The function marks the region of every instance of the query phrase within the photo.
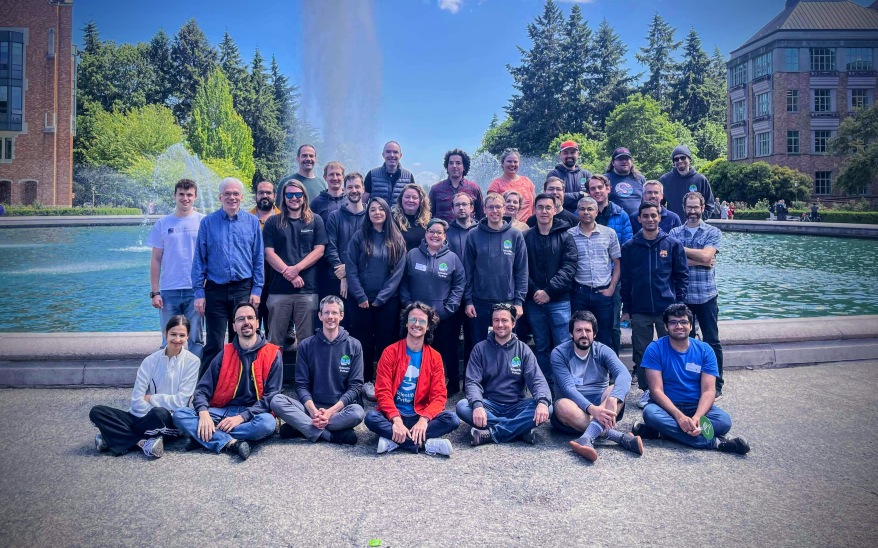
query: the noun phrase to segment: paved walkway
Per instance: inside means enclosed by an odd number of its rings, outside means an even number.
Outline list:
[[[128,389],[0,389],[0,546],[195,546],[366,546],[370,538],[381,538],[386,546],[531,546],[648,544],[677,546],[726,545],[878,545],[878,496],[876,374],[877,361],[784,369],[730,372],[722,405],[735,421],[732,433],[746,436],[754,449],[745,457],[687,450],[669,442],[646,442],[646,454],[640,459],[613,446],[599,447],[599,461],[589,464],[569,451],[565,437],[540,428],[538,445],[468,447],[464,427],[452,434],[456,452],[451,459],[405,454],[375,455],[375,437],[360,425],[358,446],[344,447],[274,439],[258,446],[247,462],[197,451],[185,454],[179,444],[170,444],[163,459],[147,461],[140,452],[117,458],[93,452],[92,438],[96,431],[86,419],[90,406],[101,403],[125,407]],[[626,429],[639,414],[632,405],[622,422]]]

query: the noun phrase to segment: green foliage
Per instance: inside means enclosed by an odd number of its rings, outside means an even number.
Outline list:
[[[194,18],[187,21],[180,29],[174,38],[170,52],[170,60],[172,68],[173,79],[171,83],[175,99],[174,112],[177,119],[182,125],[188,122],[197,91],[202,84],[214,70],[217,64],[217,52],[210,44]]]
[[[546,156],[554,160],[558,160],[559,148],[562,142],[569,140],[573,140],[579,144],[579,165],[587,169],[593,173],[603,173],[608,165],[610,156],[605,153],[603,141],[590,139],[583,134],[573,133],[564,133],[554,138],[549,146]]]
[[[830,209],[820,209],[821,222],[836,223],[878,224],[878,212],[874,211],[868,211],[864,212],[856,211],[849,211]],[[761,210],[754,209],[745,210],[737,209],[735,215],[735,220],[767,220],[769,216],[767,206]],[[791,209],[787,215],[791,218],[799,218],[803,212],[810,214],[810,210],[804,209]]]
[[[606,19],[603,19],[598,28],[593,47],[592,64],[588,69],[589,90],[593,124],[603,132],[606,125],[606,120],[617,105],[624,101],[629,94],[633,83],[638,76],[630,75],[625,65],[625,56],[627,52],[627,48],[619,35],[615,32]]]
[[[139,161],[159,154],[172,145],[182,141],[182,130],[176,123],[170,109],[157,105],[149,105],[133,109],[126,113],[116,111],[111,113],[99,109],[93,116],[90,131],[92,138],[87,147],[82,152],[83,160],[90,165],[105,165],[120,171],[124,171]]]
[[[830,152],[840,159],[841,170],[833,183],[838,187],[853,193],[858,193],[878,178],[878,102],[867,108],[855,111],[852,116],[847,117],[840,125],[836,137],[829,142]]]
[[[672,118],[695,130],[702,130],[708,122],[722,129],[725,119],[726,97],[726,84],[724,67],[718,74],[713,65],[717,60],[711,60],[703,50],[699,36],[693,27],[687,36],[684,51],[683,59],[679,66],[679,74],[671,90],[671,98],[672,108],[668,111]],[[725,148],[725,141],[723,137],[723,151]],[[711,129],[708,133],[713,134]]]
[[[481,145],[476,152],[477,154],[485,152],[490,154],[497,155],[501,154],[506,148],[516,147],[516,137],[512,130],[513,126],[513,122],[510,118],[506,118],[503,122],[488,129],[485,133],[482,139]]]
[[[661,106],[663,111],[669,111],[671,106],[671,89],[676,79],[677,66],[674,60],[674,54],[682,42],[674,41],[674,34],[676,29],[672,27],[656,12],[648,30],[647,43],[635,57],[642,64],[646,65],[648,77],[641,87],[642,93],[655,99]]]
[[[713,192],[719,199],[739,202],[754,203],[761,199],[767,199],[773,202],[780,198],[790,202],[797,199],[809,196],[813,185],[812,180],[805,174],[783,166],[770,165],[764,162],[755,162],[751,164],[733,163],[722,159],[702,168],[701,172],[710,179]]]
[[[700,157],[707,160],[715,160],[726,156],[727,148],[727,137],[723,125],[712,121],[706,121],[704,124],[693,132],[694,141],[698,148]]]
[[[153,83],[146,97],[147,103],[167,105],[172,95],[172,87],[173,69],[170,57],[170,40],[166,33],[160,29],[151,40],[147,47],[146,57],[153,73]]]
[[[242,170],[229,159],[225,158],[206,158],[202,160],[205,165],[218,176],[220,180],[226,177],[233,177],[243,182],[246,188],[249,188],[252,178],[252,172],[248,177],[248,173]]]
[[[252,62],[248,85],[251,95],[241,114],[247,124],[251,129],[253,138],[255,171],[252,182],[263,180],[276,181],[281,179],[287,170],[284,159],[286,133],[280,122],[279,106],[275,98],[275,89],[270,82],[263,63],[263,58],[257,49]]]
[[[43,206],[38,204],[31,206],[6,206],[6,216],[84,216],[107,215],[140,215],[143,213],[139,208],[123,207],[65,207]]]

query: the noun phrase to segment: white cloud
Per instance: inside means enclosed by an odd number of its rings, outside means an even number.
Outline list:
[[[453,14],[455,14],[459,11],[462,4],[463,0],[438,0],[438,5],[440,9],[448,11]]]

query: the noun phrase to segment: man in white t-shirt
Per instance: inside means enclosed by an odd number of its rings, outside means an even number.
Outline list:
[[[199,226],[204,214],[194,211],[194,204],[197,197],[197,185],[193,180],[181,179],[175,186],[174,196],[176,205],[175,212],[158,220],[151,230],[147,243],[152,249],[150,268],[150,297],[153,307],[160,310],[160,326],[164,327],[173,315],[184,314],[191,324],[188,345],[189,351],[200,357],[203,349],[202,316],[194,308],[194,293],[191,280],[191,270]],[[162,347],[167,339],[163,332]]]

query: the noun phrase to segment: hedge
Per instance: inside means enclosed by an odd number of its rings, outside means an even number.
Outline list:
[[[878,211],[859,212],[827,209],[818,211],[823,222],[840,223],[874,224],[878,224]],[[737,210],[735,214],[735,220],[767,220],[769,216],[768,211],[748,210]],[[804,211],[801,210],[790,210],[787,218],[798,219]],[[806,213],[810,214],[810,209]]]
[[[111,215],[143,215],[143,212],[138,208],[112,207],[62,207],[42,206],[38,207],[30,206],[5,206],[6,216],[88,216]]]

